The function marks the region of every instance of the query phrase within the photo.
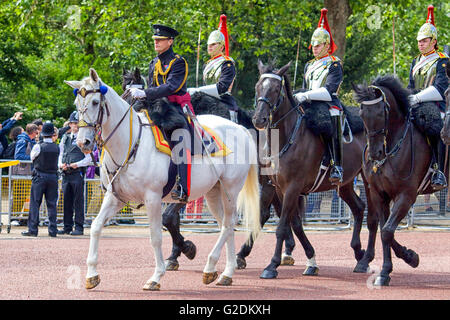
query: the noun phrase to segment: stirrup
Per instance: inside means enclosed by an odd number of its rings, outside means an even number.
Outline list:
[[[176,200],[185,203],[187,203],[188,198],[186,193],[185,193],[181,184],[178,184],[178,185],[175,189],[171,191],[171,196],[173,200]]]
[[[342,183],[343,181],[343,171],[342,167],[334,165],[331,170],[329,180],[332,184]]]
[[[445,176],[440,170],[436,169],[433,173],[431,179],[431,185],[434,190],[437,191],[441,190],[447,187],[447,182]]]

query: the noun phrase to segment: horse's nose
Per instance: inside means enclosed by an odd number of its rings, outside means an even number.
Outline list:
[[[252,121],[256,129],[264,129],[267,122],[267,117],[262,116],[264,117],[254,118],[253,117]]]
[[[92,142],[88,139],[85,139],[84,144],[85,147],[88,147],[91,143]]]

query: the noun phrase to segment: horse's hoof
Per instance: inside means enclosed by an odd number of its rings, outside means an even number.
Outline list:
[[[86,278],[86,289],[92,289],[96,287],[100,282],[100,279],[99,275],[94,276],[89,278]]]
[[[281,265],[287,266],[291,266],[294,265],[295,261],[293,257],[291,256],[283,256],[281,263]]]
[[[407,252],[410,259],[408,259],[407,264],[414,268],[416,268],[419,264],[419,255],[417,253],[410,249],[408,249]]]
[[[216,285],[225,286],[231,286],[232,282],[232,278],[225,276],[222,275],[218,282],[217,281]]]
[[[389,286],[390,280],[391,278],[388,276],[384,276],[380,275],[375,279],[374,284],[374,286]]]
[[[260,278],[265,279],[275,279],[277,277],[278,273],[276,270],[273,270],[265,269],[260,276]]]
[[[245,269],[246,267],[246,262],[245,258],[243,258],[239,256],[237,256],[236,259],[237,265],[237,269]]]
[[[188,240],[186,241],[185,242],[182,251],[182,252],[189,260],[193,260],[195,258],[196,254],[196,247],[194,243],[192,241]]]
[[[353,271],[355,273],[368,273],[369,269],[369,266],[365,264],[359,263],[358,262]]]
[[[160,289],[160,284],[154,281],[150,281],[152,282],[148,282],[144,285],[143,290],[148,291],[159,291]]]
[[[204,271],[203,276],[203,283],[205,284],[209,284],[216,280],[218,277],[218,275],[217,270],[216,272],[206,273]]]
[[[173,260],[169,259],[165,261],[165,266],[167,271],[177,271],[179,267],[179,264],[177,260]]]
[[[303,275],[308,276],[314,276],[318,275],[319,269],[318,267],[314,267],[308,266],[310,267],[307,267],[303,273]]]

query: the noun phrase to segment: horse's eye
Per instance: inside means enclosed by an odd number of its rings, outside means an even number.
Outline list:
[[[99,101],[97,100],[93,100],[92,104],[93,106],[97,106],[99,103]]]

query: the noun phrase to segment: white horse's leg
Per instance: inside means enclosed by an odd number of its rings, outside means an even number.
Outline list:
[[[143,288],[145,290],[155,291],[160,289],[160,278],[164,275],[165,271],[165,264],[163,259],[162,246],[162,223],[161,200],[161,196],[153,193],[146,198],[146,205],[150,228],[150,241],[154,251],[155,263],[156,267],[154,272],[152,276],[146,283]]]
[[[88,256],[86,262],[88,268],[86,278],[86,288],[91,289],[95,287],[99,284],[100,280],[96,268],[98,261],[98,244],[101,231],[105,223],[109,219],[117,212],[122,208],[124,204],[115,198],[111,192],[107,192],[102,203],[100,211],[97,216],[94,220],[91,226],[90,235],[90,243]]]
[[[207,203],[209,209],[212,214],[216,220],[221,230],[219,237],[213,249],[208,256],[207,262],[204,268],[203,273],[203,283],[208,284],[212,282],[217,279],[218,275],[216,269],[216,265],[219,259],[221,249],[225,241],[223,238],[223,211],[220,190],[220,186],[218,182],[205,196]]]
[[[236,221],[235,217],[236,209],[236,203],[237,199],[231,195],[229,200],[226,195],[223,191],[222,193],[222,203],[224,216],[223,217],[223,227],[226,238],[227,236],[226,245],[226,266],[224,271],[221,275],[217,284],[227,286],[232,284],[232,277],[234,273],[237,266],[236,259],[235,245],[234,232],[234,228]]]

